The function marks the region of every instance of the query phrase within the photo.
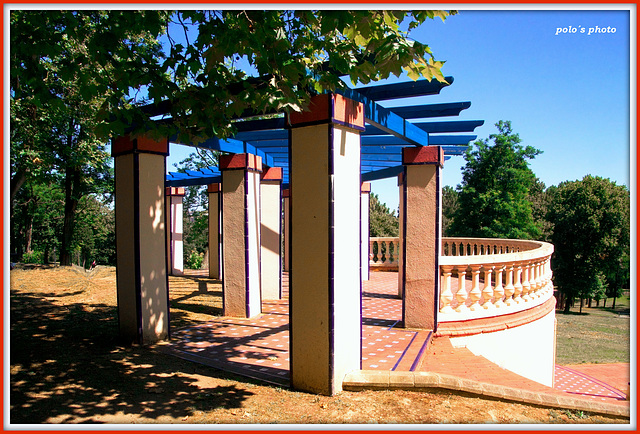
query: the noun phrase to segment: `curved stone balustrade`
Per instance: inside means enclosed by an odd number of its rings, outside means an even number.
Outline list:
[[[525,240],[482,238],[443,238],[440,262],[440,272],[441,278],[438,322],[458,321],[509,314],[532,308],[542,304],[553,296],[552,272],[550,266],[550,259],[554,250],[553,245],[544,242]],[[400,249],[399,239],[394,237],[377,238],[373,236],[370,240],[370,266],[382,268],[397,268]],[[378,243],[377,254],[374,255],[373,243]],[[389,258],[390,246],[393,246],[392,258]]]
[[[369,264],[371,268],[392,269],[398,270],[400,250],[399,237],[370,237],[369,254],[370,259]]]
[[[543,242],[523,240],[464,238],[444,238],[440,260],[441,285],[440,292],[440,312],[438,322],[455,321],[507,314],[522,311],[540,305],[553,296],[552,272],[550,266],[550,259],[554,249],[552,244]]]

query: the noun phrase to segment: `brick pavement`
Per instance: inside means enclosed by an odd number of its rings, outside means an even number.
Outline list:
[[[510,398],[527,402],[520,392],[536,395],[528,400],[537,404],[546,399],[558,403],[559,398],[567,408],[589,409],[594,405],[600,405],[600,411],[611,414],[629,413],[629,404],[626,395],[629,379],[629,364],[562,366],[556,366],[555,388],[547,387],[501,368],[484,358],[473,354],[465,348],[454,348],[446,336],[433,337],[429,331],[404,329],[399,327],[402,311],[402,302],[397,296],[397,272],[372,272],[370,280],[363,283],[362,354],[362,375],[356,374],[346,381],[351,388],[366,387],[367,377],[370,384],[383,384],[391,378],[407,387],[418,387],[416,381],[423,386],[433,380],[431,374],[443,378],[451,378],[451,385],[462,385],[457,389],[504,398],[505,391],[520,391]],[[174,332],[170,343],[163,346],[166,351],[183,358],[239,374],[284,386],[289,385],[288,275],[283,278],[285,299],[263,302],[263,314],[250,319],[220,317],[216,320]],[[379,371],[385,371],[383,383],[379,382]]]

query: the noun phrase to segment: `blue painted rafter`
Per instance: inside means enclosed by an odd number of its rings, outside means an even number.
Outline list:
[[[448,83],[442,83],[436,80],[422,80],[382,85],[360,87],[356,89],[360,94],[372,100],[377,101],[410,97],[432,95],[439,94],[441,89],[453,83],[454,77],[444,77]]]
[[[392,111],[397,115],[405,119],[412,119],[438,117],[449,116],[458,116],[462,110],[468,109],[471,105],[471,102],[456,102],[452,103],[432,104],[399,107],[394,107],[390,109]]]

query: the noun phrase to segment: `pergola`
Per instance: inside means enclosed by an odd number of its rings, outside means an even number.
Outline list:
[[[175,137],[162,140],[122,137],[114,140],[119,321],[122,336],[143,344],[169,338],[168,275],[174,268],[173,257],[182,255],[174,247],[182,225],[174,215],[180,207],[180,186],[208,185],[210,273],[223,281],[223,315],[249,318],[260,313],[262,299],[280,298],[282,264],[290,273],[290,370],[293,388],[332,395],[341,389],[343,376],[361,366],[361,302],[362,280],[368,277],[368,181],[398,176],[400,191],[400,222],[401,252],[399,295],[404,299],[403,326],[435,330],[437,326],[441,224],[441,170],[447,157],[462,154],[476,136],[469,134],[484,121],[423,121],[428,118],[455,116],[470,106],[470,102],[411,105],[386,109],[379,102],[438,94],[446,84],[435,81],[421,81],[363,87],[314,96],[309,111],[257,120],[237,119],[237,134],[231,139],[210,138],[202,142],[182,144],[222,151],[218,167],[165,175],[165,158]],[[285,238],[284,262],[280,239]],[[284,233],[280,230],[284,213]]]
[[[483,125],[484,120],[469,120],[423,121],[428,119],[458,116],[464,110],[471,106],[471,102],[460,102],[398,106],[386,109],[379,102],[396,102],[405,99],[439,94],[443,88],[453,83],[454,77],[446,77],[447,83],[423,80],[373,86],[367,86],[336,92],[346,97],[364,104],[365,129],[361,134],[361,147],[362,151],[361,172],[363,182],[372,181],[396,176],[402,172],[402,148],[409,146],[441,146],[445,153],[445,159],[465,153],[469,142],[476,139],[477,135],[456,133],[472,133],[476,127]],[[289,174],[288,132],[284,114],[279,117],[261,120],[238,121],[234,123],[238,132],[233,138],[222,140],[214,137],[197,144],[198,147],[232,153],[250,153],[260,156],[266,166],[283,168],[283,188],[288,188]],[[216,166],[204,169],[181,172],[170,172],[166,179],[166,186],[179,187],[219,183],[221,174]],[[176,142],[173,136],[169,142],[185,145],[192,144]],[[412,122],[419,118],[421,122]]]

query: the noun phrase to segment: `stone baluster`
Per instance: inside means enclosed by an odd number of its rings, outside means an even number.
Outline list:
[[[533,300],[530,294],[531,290],[531,285],[529,281],[530,277],[531,266],[530,262],[525,262],[523,266],[522,285],[522,289],[521,298],[526,302]]]
[[[454,297],[451,288],[451,282],[452,268],[454,267],[448,266],[441,266],[442,274],[442,284],[440,300],[441,300],[442,306],[439,311],[442,313],[450,313],[454,311],[451,305],[451,303]]]
[[[513,281],[514,273],[514,265],[509,263],[506,267],[506,276],[505,297],[505,305],[510,306],[516,304],[515,300],[512,297],[515,292]]]
[[[541,269],[542,265],[542,261],[538,260],[537,260],[534,265],[534,274],[535,290],[534,294],[536,298],[539,298],[542,294],[542,271]]]
[[[481,307],[478,301],[480,300],[482,293],[479,286],[480,270],[480,265],[471,265],[472,279],[472,287],[469,293],[468,297],[471,301],[471,305],[468,307],[472,311],[476,311]]]
[[[516,263],[514,266],[515,270],[514,291],[513,296],[513,300],[518,304],[523,302],[521,295],[523,288],[521,281],[522,273],[522,263]]]
[[[492,300],[494,295],[494,290],[492,286],[492,275],[494,266],[490,265],[483,265],[484,275],[484,287],[482,293],[483,298],[484,302],[481,306],[485,309],[490,309],[494,307]]]
[[[369,243],[369,258],[370,264],[371,264],[375,263],[374,259],[373,248],[375,242],[374,240],[370,238]]]
[[[503,286],[503,274],[505,267],[504,265],[497,265],[496,267],[494,295],[494,306],[497,308],[501,308],[505,306],[503,299],[505,295],[505,289]]]
[[[455,295],[458,305],[456,309],[457,312],[465,312],[470,309],[466,306],[466,302],[468,295],[466,289],[466,266],[462,266],[457,269],[458,283],[458,289]]]

